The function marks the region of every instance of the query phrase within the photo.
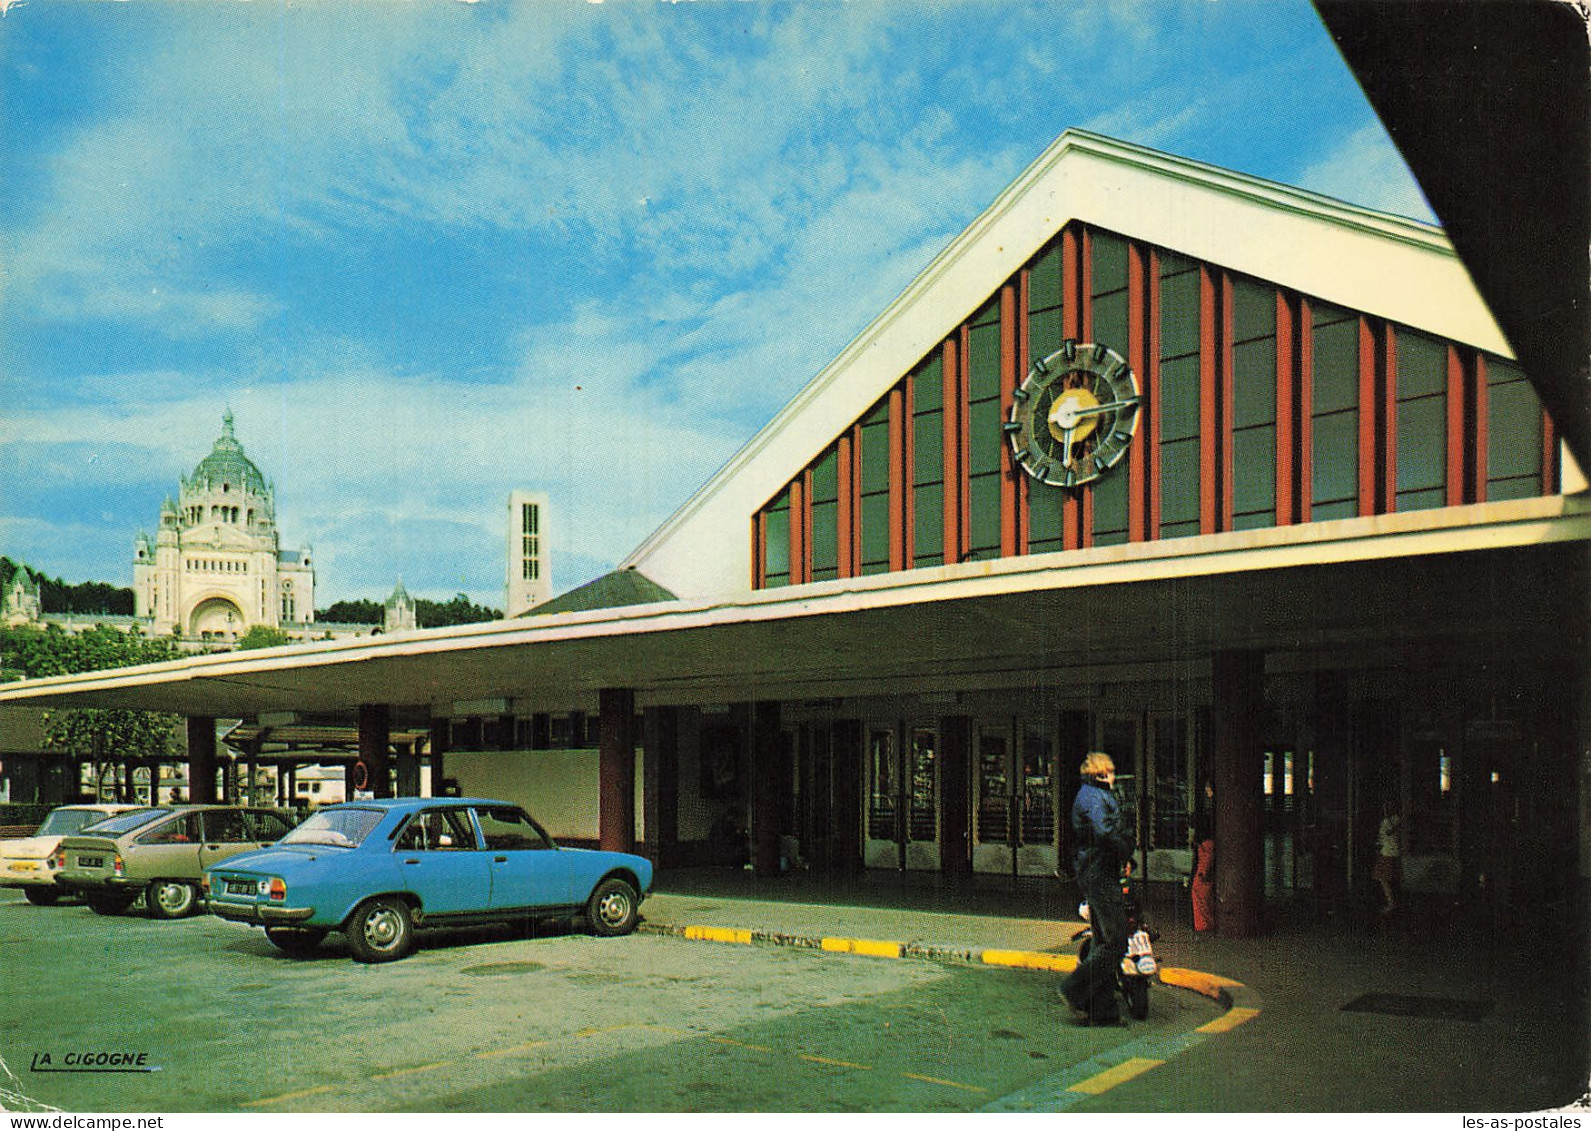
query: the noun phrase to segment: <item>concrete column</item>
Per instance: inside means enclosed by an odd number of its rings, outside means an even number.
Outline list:
[[[946,716],[941,719],[940,803],[940,822],[941,872],[948,878],[969,878],[971,874],[970,826],[971,822],[970,796],[971,720],[966,716]]]
[[[763,701],[751,704],[753,832],[752,864],[756,875],[770,876],[779,874],[780,807],[784,789],[780,777],[782,757],[780,718],[780,703],[772,701]]]
[[[865,751],[864,729],[860,719],[837,720],[832,727],[832,815],[833,841],[831,847],[831,870],[838,875],[856,874],[863,871],[861,814],[862,810],[862,768]]]
[[[451,743],[451,720],[438,718],[431,720],[429,740],[429,759],[431,771],[431,791],[433,796],[443,796],[445,776],[445,759]]]
[[[600,727],[599,756],[599,828],[600,846],[603,850],[633,852],[635,845],[635,738],[634,729],[635,697],[632,689],[606,688],[599,692]]]
[[[195,803],[214,803],[216,799],[216,766],[217,749],[214,718],[209,717],[189,717],[187,722],[188,772],[188,799]]]
[[[399,746],[396,758],[396,795],[402,797],[416,797],[420,795],[420,768],[418,752],[418,739]]]
[[[1215,795],[1217,933],[1229,937],[1251,937],[1259,933],[1263,888],[1263,802],[1262,783],[1263,655],[1256,651],[1217,652],[1212,658],[1212,773]]]
[[[651,707],[643,712],[644,783],[643,790],[644,820],[647,857],[658,867],[672,862],[678,838],[679,709],[672,707]]]
[[[390,709],[385,704],[364,704],[359,707],[358,721],[359,755],[358,765],[363,767],[363,771],[355,770],[354,782],[357,787],[361,776],[365,782],[364,789],[369,790],[376,799],[393,796],[389,779]]]

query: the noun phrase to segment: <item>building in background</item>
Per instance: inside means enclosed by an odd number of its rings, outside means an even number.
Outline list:
[[[511,618],[549,599],[551,595],[551,568],[547,534],[548,496],[544,491],[513,490],[509,497],[507,564],[504,615]]]

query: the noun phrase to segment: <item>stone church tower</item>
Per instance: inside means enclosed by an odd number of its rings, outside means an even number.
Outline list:
[[[231,411],[224,415],[222,434],[191,475],[181,479],[178,500],[163,503],[157,535],[139,534],[135,540],[134,575],[135,616],[150,619],[153,632],[220,641],[235,639],[255,625],[286,629],[308,625],[314,620],[314,574],[310,552],[281,551],[274,513],[274,491],[236,439]]]

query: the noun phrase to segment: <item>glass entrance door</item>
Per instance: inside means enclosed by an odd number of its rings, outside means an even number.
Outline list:
[[[1015,778],[1009,727],[986,727],[978,730],[973,835],[973,867],[975,872],[1010,875],[1015,869],[1015,858],[1012,845],[1013,816],[1015,801],[1013,786]]]
[[[1057,744],[1051,727],[1036,722],[1013,725],[987,725],[977,731],[973,844],[973,868],[978,872],[1001,874],[1050,875],[1056,871],[1059,855],[1059,824]]]
[[[896,728],[885,726],[869,727],[865,823],[864,860],[868,867],[920,870],[940,869],[939,820],[939,746],[937,729],[927,726],[905,727],[905,749],[898,745]]]
[[[1116,772],[1115,792],[1126,824],[1133,829],[1138,849],[1135,859],[1141,875],[1145,837],[1140,799],[1143,784],[1141,770],[1142,719],[1138,715],[1107,716],[1100,721],[1100,749],[1111,756]]]
[[[1022,725],[1021,732],[1016,871],[1023,875],[1054,875],[1058,862],[1058,845],[1057,798],[1058,780],[1055,738],[1049,727],[1030,723]]]

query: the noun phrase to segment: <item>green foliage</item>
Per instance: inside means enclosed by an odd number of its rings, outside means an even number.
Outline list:
[[[358,600],[354,601],[340,601],[323,610],[317,610],[315,619],[335,623],[358,624],[382,624],[384,617],[384,607],[381,603],[371,600]]]
[[[41,611],[47,613],[72,613],[92,615],[133,615],[135,608],[132,588],[117,587],[103,582],[67,583],[59,578],[50,578],[37,571],[32,571],[39,584]],[[23,564],[0,556],[0,587],[8,584]]]
[[[503,614],[501,610],[476,605],[462,592],[446,603],[441,603],[419,598],[415,600],[417,625],[422,628],[437,627],[484,622],[502,619]]]
[[[264,625],[254,625],[238,640],[235,647],[239,650],[246,650],[273,647],[287,644],[291,641],[284,631]]]
[[[53,676],[109,669],[174,659],[181,653],[170,638],[152,638],[103,626],[73,635],[52,624],[42,629],[32,626],[0,627],[0,667],[6,678]],[[112,757],[165,758],[173,756],[178,719],[176,715],[115,709],[48,710],[44,715],[44,745],[84,759],[99,760]]]

